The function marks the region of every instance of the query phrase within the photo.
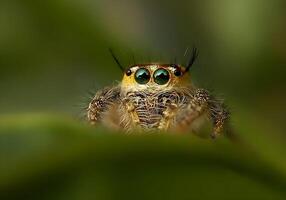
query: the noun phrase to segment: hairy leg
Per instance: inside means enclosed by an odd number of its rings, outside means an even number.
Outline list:
[[[178,116],[176,118],[177,123],[177,127],[180,129],[185,128],[191,126],[194,121],[203,115],[207,114],[206,115],[211,121],[213,126],[213,130],[210,136],[214,138],[222,132],[226,124],[229,117],[229,113],[226,109],[224,105],[224,104],[217,100],[211,95],[210,96],[209,92],[203,89],[196,89],[192,95],[190,100],[188,104],[182,108],[182,110],[178,112]]]
[[[139,118],[137,114],[134,106],[133,103],[126,99],[123,99],[121,106],[121,114],[122,120],[120,124],[121,127],[128,132],[132,130],[136,129],[138,130],[140,122]]]
[[[169,130],[169,129],[174,118],[177,112],[178,107],[176,103],[175,105],[174,103],[170,105],[169,105],[163,113],[162,119],[160,121],[158,128],[160,130],[165,131]]]
[[[90,103],[87,109],[87,116],[88,120],[91,124],[95,124],[101,120],[104,113],[108,111],[120,98],[120,88],[117,86],[113,87],[107,87],[97,92]]]

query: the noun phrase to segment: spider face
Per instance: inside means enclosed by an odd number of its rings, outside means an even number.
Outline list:
[[[207,91],[203,89],[194,87],[191,82],[189,70],[197,56],[197,50],[194,49],[191,57],[186,67],[176,64],[158,64],[154,63],[148,64],[137,64],[130,67],[126,70],[125,69],[111,51],[112,56],[120,68],[124,73],[122,81],[118,85],[105,88],[97,92],[90,103],[87,109],[87,117],[91,124],[102,123],[103,125],[128,132],[136,130],[143,130],[176,131],[180,132],[184,131],[193,130],[200,126],[202,119],[206,117],[206,121],[211,121],[213,125],[213,131],[210,136],[214,137],[222,132],[224,125],[228,118],[228,112],[220,101],[218,101]]]
[[[135,65],[126,70],[122,81],[121,86],[123,90],[133,91],[148,90],[156,90],[171,89],[178,86],[190,85],[190,77],[189,73],[185,73],[185,68],[181,66],[173,64],[143,64],[139,65]]]

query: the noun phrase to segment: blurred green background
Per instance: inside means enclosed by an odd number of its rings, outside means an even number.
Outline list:
[[[200,50],[199,58],[191,70],[193,80],[196,85],[206,88],[225,99],[232,112],[232,123],[239,136],[245,140],[250,150],[256,152],[262,160],[269,162],[271,166],[280,170],[283,175],[271,175],[274,171],[267,167],[262,172],[281,179],[277,187],[280,192],[286,187],[285,181],[286,163],[286,132],[285,114],[286,88],[286,16],[284,0],[245,0],[233,1],[223,0],[213,1],[209,0],[195,1],[161,1],[125,0],[121,1],[103,0],[54,0],[42,1],[0,0],[0,7],[0,139],[2,174],[7,174],[15,163],[26,163],[37,152],[46,150],[40,145],[34,145],[41,141],[48,146],[46,154],[57,144],[59,135],[63,134],[61,151],[68,151],[65,146],[78,139],[72,132],[88,137],[96,132],[100,135],[104,130],[73,126],[78,120],[66,120],[66,115],[76,119],[81,115],[88,101],[89,92],[120,81],[122,74],[112,59],[108,51],[111,46],[125,66],[132,63],[134,54],[136,62],[170,62],[176,57],[180,64],[184,64],[187,58],[183,56],[186,48],[194,45]],[[19,180],[11,183],[10,179],[26,173],[26,169],[32,166],[31,177],[37,176],[37,169],[50,174],[50,168],[41,169],[31,162],[31,166],[18,167],[15,173],[11,170],[12,175],[2,181],[4,193],[11,194],[11,189],[19,192],[24,190]],[[95,178],[105,191],[115,191],[114,187],[106,183],[107,179],[96,169]],[[107,147],[110,143],[120,146],[123,139],[111,138],[105,139]],[[170,142],[168,153],[185,151]],[[235,163],[241,165],[240,161],[251,168],[260,167],[243,158]],[[85,189],[78,196],[89,194],[89,179],[84,181]],[[160,145],[161,140],[157,138],[162,160],[166,159],[166,153]],[[149,176],[162,170],[162,165],[157,164],[153,172],[148,172]],[[237,180],[231,175],[221,179],[225,186],[229,180]],[[140,152],[146,150],[143,144],[148,143],[148,139],[142,139],[142,144],[136,140],[135,144],[143,145]],[[109,161],[105,163],[108,169],[105,174],[109,174],[113,161]],[[30,190],[37,181],[28,177],[24,183],[32,182]],[[177,177],[190,177],[194,176],[186,171]],[[232,151],[232,146],[217,145],[223,149]],[[184,169],[189,165],[185,163],[173,169]],[[71,154],[80,152],[82,148],[80,144]],[[231,160],[232,156],[223,155],[221,159]],[[64,197],[69,190],[64,190],[58,198]],[[205,178],[207,185],[213,185],[209,178]],[[90,154],[96,150],[89,151],[85,149],[83,154]],[[266,190],[258,187],[255,194]],[[11,156],[15,159],[12,163],[6,159]],[[263,175],[260,181],[270,182]],[[248,189],[253,187],[240,180]],[[220,191],[217,197],[228,194]],[[64,155],[58,160],[70,159]],[[206,145],[211,154],[213,147]],[[200,174],[212,173],[207,169]],[[184,163],[184,159],[180,156],[179,163]],[[50,139],[38,138],[40,134]],[[132,144],[133,140],[129,138],[124,138]],[[49,164],[59,160],[42,162]],[[229,168],[224,164],[220,170]],[[198,174],[194,180],[201,180]],[[27,133],[27,137],[23,137],[22,132]],[[197,151],[203,141],[199,141]],[[113,199],[114,195],[110,195],[107,199]],[[19,144],[25,147],[17,149]],[[124,184],[130,184],[126,178]],[[53,123],[62,124],[54,127]],[[75,183],[71,188],[78,188]],[[135,179],[132,184],[140,182]],[[119,165],[124,169],[125,164]],[[163,173],[171,174],[168,170]],[[182,194],[178,188],[177,193]],[[119,179],[123,178],[114,174]],[[212,192],[218,191],[213,188]],[[268,197],[262,193],[261,196]]]

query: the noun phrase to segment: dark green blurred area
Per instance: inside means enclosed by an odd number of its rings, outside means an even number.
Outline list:
[[[122,199],[273,199],[286,199],[286,179],[285,153],[278,151],[280,147],[278,142],[275,148],[269,149],[259,141],[255,144],[251,144],[257,139],[248,138],[246,144],[233,143],[223,138],[212,140],[201,139],[195,136],[154,134],[136,135],[114,134],[103,130],[85,126],[67,118],[56,118],[52,115],[13,116],[0,118],[0,128],[3,132],[0,135],[0,199]],[[267,152],[262,151],[266,148]]]
[[[286,110],[286,25],[285,1],[281,0],[201,1],[151,1],[135,0],[131,1],[91,0],[58,0],[40,1],[0,0],[0,125],[1,171],[0,188],[5,194],[13,194],[18,197],[24,192],[33,191],[33,199],[38,199],[42,191],[48,199],[88,199],[90,193],[94,187],[99,199],[114,199],[118,196],[123,198],[148,199],[152,189],[166,192],[154,197],[175,199],[181,193],[183,199],[189,199],[183,191],[191,191],[193,187],[197,194],[207,198],[212,196],[216,198],[231,197],[239,199],[248,197],[285,199],[285,192],[280,188],[285,188],[286,158],[285,114]],[[220,143],[201,140],[194,137],[184,138],[176,137],[175,142],[169,136],[150,138],[132,138],[100,134],[105,131],[100,129],[90,129],[80,125],[76,125],[77,121],[63,121],[65,115],[78,117],[86,106],[89,92],[120,81],[122,74],[112,59],[108,51],[111,46],[125,66],[133,63],[133,54],[137,63],[152,62],[171,62],[176,58],[180,64],[186,63],[185,49],[194,45],[200,50],[199,58],[191,70],[193,81],[196,85],[206,88],[225,99],[232,112],[232,123],[235,130],[246,143],[247,147],[235,146],[228,141]],[[144,146],[154,139],[151,150]],[[137,157],[134,174],[132,157]],[[236,196],[238,191],[245,192],[246,196]],[[253,161],[250,152],[255,152],[254,158],[259,157]],[[46,119],[47,113],[55,113],[50,115],[50,119]],[[136,190],[147,187],[141,193]],[[44,113],[35,117],[33,113]],[[144,168],[138,167],[141,162]],[[42,177],[46,177],[41,183]]]

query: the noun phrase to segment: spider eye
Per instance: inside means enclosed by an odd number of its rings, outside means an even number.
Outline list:
[[[182,72],[179,66],[175,64],[171,64],[170,66],[174,68],[174,75],[177,76],[181,76],[182,74]]]
[[[165,69],[160,68],[162,69],[158,69],[154,72],[153,79],[154,77],[154,82],[155,82],[160,85],[164,85],[165,84],[169,81],[170,77],[169,72]]]
[[[177,76],[181,76],[182,74],[181,70],[177,68],[176,70],[175,68],[174,75]]]
[[[132,72],[129,68],[128,71],[127,69],[125,73],[128,77],[129,76],[133,73]]]
[[[143,68],[141,68],[137,70],[135,74],[135,79],[137,83],[142,84],[147,84],[149,82],[150,78],[150,73],[147,69]]]

